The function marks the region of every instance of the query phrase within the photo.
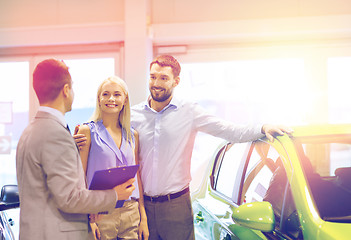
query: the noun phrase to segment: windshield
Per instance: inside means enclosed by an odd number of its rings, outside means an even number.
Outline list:
[[[324,137],[316,137],[305,139],[295,139],[295,145],[299,153],[299,157],[314,199],[321,217],[323,219],[327,221],[344,222],[351,222],[351,150],[350,137],[334,136]]]

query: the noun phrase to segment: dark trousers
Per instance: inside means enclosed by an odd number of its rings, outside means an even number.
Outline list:
[[[147,216],[148,224],[150,235],[149,240],[195,240],[194,232],[193,215],[191,204],[190,196],[189,192],[177,198],[163,202],[155,202],[145,201],[145,208]]]

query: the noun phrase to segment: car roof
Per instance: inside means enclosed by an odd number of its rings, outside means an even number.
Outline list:
[[[312,125],[296,126],[291,128],[295,131],[291,134],[294,137],[302,138],[307,137],[321,136],[336,135],[351,135],[351,124],[321,124],[319,125]]]

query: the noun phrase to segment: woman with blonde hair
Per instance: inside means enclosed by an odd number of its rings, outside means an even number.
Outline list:
[[[138,133],[131,128],[130,119],[130,105],[128,91],[126,83],[116,75],[108,78],[102,82],[98,88],[97,95],[96,107],[90,122],[79,127],[78,134],[84,134],[87,139],[85,145],[80,147],[80,153],[83,167],[86,174],[88,186],[89,186],[95,171],[114,167],[138,164],[139,162],[138,154],[139,144]],[[149,232],[148,231],[146,215],[144,207],[143,194],[141,181],[138,171],[137,176],[136,188],[129,200],[125,201],[122,207],[115,209],[112,213],[98,217],[93,214],[91,222],[97,221],[98,230],[94,228],[94,224],[92,224],[92,228],[95,233],[97,238],[102,239],[148,239]]]

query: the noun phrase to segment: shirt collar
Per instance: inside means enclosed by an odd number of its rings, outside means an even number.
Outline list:
[[[50,107],[43,106],[39,106],[38,112],[39,111],[46,112],[51,114],[55,116],[64,127],[68,126],[67,125],[66,121],[64,117],[64,114],[58,110]]]
[[[162,110],[159,112],[162,112],[171,107],[174,107],[175,110],[179,108],[181,105],[181,104],[180,100],[173,95],[173,96],[169,104]],[[149,103],[150,103],[151,96],[149,96],[147,100],[144,103],[145,110],[146,109],[148,109],[154,111],[151,107]]]

